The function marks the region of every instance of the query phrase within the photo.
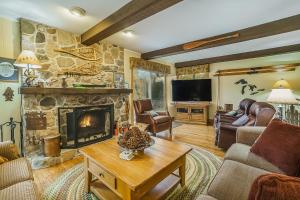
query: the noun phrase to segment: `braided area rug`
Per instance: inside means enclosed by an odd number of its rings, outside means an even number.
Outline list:
[[[190,200],[197,199],[201,194],[205,193],[209,183],[212,179],[216,173],[221,164],[221,159],[217,157],[211,153],[205,150],[197,148],[195,148],[187,155],[186,170],[186,185],[183,189],[179,184],[175,190],[168,195],[167,200]],[[46,190],[42,196],[42,199],[47,200],[66,200],[64,199],[73,200],[98,200],[96,196],[91,193],[84,193],[84,183],[83,164],[78,164],[64,173],[51,185]]]

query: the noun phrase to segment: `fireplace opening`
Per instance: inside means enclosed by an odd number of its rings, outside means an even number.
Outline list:
[[[106,104],[104,105],[93,106],[83,107],[65,107],[59,108],[59,130],[61,134],[63,148],[75,148],[83,146],[104,140],[112,137],[113,133],[114,111],[114,104]]]

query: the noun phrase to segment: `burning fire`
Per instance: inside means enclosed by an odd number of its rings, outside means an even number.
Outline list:
[[[80,127],[82,127],[83,128],[92,126],[91,121],[92,121],[92,117],[90,115],[86,115],[82,118],[84,119],[81,119],[80,124],[79,123]]]

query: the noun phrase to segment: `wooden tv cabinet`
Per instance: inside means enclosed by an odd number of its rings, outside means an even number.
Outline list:
[[[210,103],[208,102],[177,102],[175,103],[174,103],[176,110],[175,117],[175,121],[186,123],[197,124],[202,124],[207,125],[208,123],[208,111]]]

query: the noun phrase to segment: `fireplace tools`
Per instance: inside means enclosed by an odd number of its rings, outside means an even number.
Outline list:
[[[4,135],[3,127],[6,126],[10,128],[10,139],[14,144],[15,142],[15,130],[18,124],[19,124],[20,128],[20,144],[21,154],[24,155],[23,142],[23,131],[22,122],[13,121],[15,120],[11,117],[9,121],[2,124],[0,124],[0,137],[1,135],[0,141],[3,142],[4,138],[3,133]]]

